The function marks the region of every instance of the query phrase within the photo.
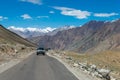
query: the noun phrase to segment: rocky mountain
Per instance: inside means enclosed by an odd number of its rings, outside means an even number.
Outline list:
[[[74,51],[81,52],[81,53],[90,51],[95,52],[101,51],[104,50],[102,51],[109,49],[116,49],[120,47],[120,20],[117,20],[113,22],[96,21],[91,21],[83,25],[84,26],[74,28],[67,30],[57,32],[56,34],[52,36],[46,35],[42,37],[39,38],[38,37],[36,41],[32,40],[30,40],[36,43],[40,45],[38,46],[43,46],[52,48],[53,49],[70,50]]]
[[[67,30],[74,28],[76,27],[74,26],[65,25],[65,26],[60,28],[56,28],[56,29],[52,31],[47,33],[46,35],[48,35],[52,36],[56,34],[58,33],[56,32]]]
[[[39,36],[33,37],[26,38],[29,40],[36,43],[37,44],[38,44],[40,39],[44,36],[52,36],[56,35],[59,31],[63,31],[75,28],[75,26],[71,26],[67,25],[65,26],[60,28],[56,28],[56,29],[50,32],[43,34],[45,35],[40,35],[39,33]]]

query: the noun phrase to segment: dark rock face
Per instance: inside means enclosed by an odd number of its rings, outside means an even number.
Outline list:
[[[56,35],[50,36],[47,35],[43,36],[38,40],[37,40],[39,44],[39,46],[43,46],[52,48],[53,49],[69,50],[73,50],[79,52],[84,52],[91,49],[95,48],[97,46],[101,47],[105,44],[101,43],[108,39],[108,41],[110,41],[109,38],[110,39],[118,34],[120,34],[120,20],[116,20],[118,21],[111,22],[95,21],[91,21],[85,24],[81,27],[79,27],[67,30],[61,31],[59,31]],[[111,47],[114,48],[114,47],[112,47],[114,44],[117,44],[118,47],[119,45],[120,38],[117,37],[117,42],[115,42],[111,45]],[[108,42],[107,45],[110,45]],[[114,42],[115,40],[116,40],[115,38]]]

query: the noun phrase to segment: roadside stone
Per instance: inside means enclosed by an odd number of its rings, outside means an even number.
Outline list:
[[[90,73],[93,77],[97,76],[101,76],[97,73],[99,72],[93,72],[95,73]]]
[[[87,63],[78,63],[83,67],[87,66]]]
[[[116,80],[118,79],[111,77],[113,76],[110,76],[110,80]]]
[[[66,57],[67,60],[72,60],[72,58],[70,57]]]
[[[74,62],[73,67],[78,67],[79,66],[76,62],[75,64]]]
[[[101,69],[97,71],[99,72],[97,73],[101,74],[104,79],[109,80],[110,80],[110,75],[109,77],[110,70],[102,69]]]
[[[91,65],[92,70],[93,69],[96,69],[97,68],[96,65]]]
[[[95,77],[101,80],[120,80],[118,77],[114,76],[112,78],[112,75],[109,75],[112,73],[111,70],[103,69],[107,67],[105,65],[104,68],[100,69],[98,69],[96,65],[92,64],[88,64],[87,62],[81,62],[78,60],[77,60],[73,57],[65,55],[63,57],[63,53],[62,55],[60,54],[59,54],[55,56],[61,58],[58,56],[62,56],[62,60],[63,59],[68,63],[69,63],[70,66],[75,68],[76,69],[80,69],[84,72],[92,76],[93,77]],[[101,65],[100,63],[99,65]]]
[[[102,78],[102,74],[101,76],[98,72],[96,72],[94,73],[96,77]]]

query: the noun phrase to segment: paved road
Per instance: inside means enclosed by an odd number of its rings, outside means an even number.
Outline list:
[[[74,75],[65,68],[65,66],[55,59],[48,56],[37,56],[34,54],[32,55],[28,58],[26,59],[22,62],[13,67],[6,71],[0,74],[0,80],[78,80]]]

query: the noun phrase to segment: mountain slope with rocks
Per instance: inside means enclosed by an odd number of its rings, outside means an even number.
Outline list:
[[[38,46],[39,44],[39,40],[44,36],[53,36],[57,34],[58,32],[67,30],[75,28],[74,26],[70,26],[66,25],[66,26],[60,28],[56,28],[56,29],[50,32],[46,33],[43,35],[39,34],[39,36],[37,36],[26,38],[31,41],[32,41],[32,42],[37,44]]]
[[[119,37],[120,31],[120,20],[117,20],[113,22],[96,21],[91,21],[85,24],[81,27],[78,27],[67,30],[57,32],[56,35],[51,36],[47,35],[39,37],[36,37],[37,41],[31,40],[32,41],[39,45],[39,46],[43,46],[52,48],[53,49],[70,50],[82,53],[89,51],[97,52],[103,50],[103,51],[106,50],[110,49],[119,48],[120,44],[119,45],[120,41],[119,43],[120,39]],[[105,44],[107,45],[104,45]]]
[[[23,38],[16,34],[10,31],[1,25],[0,26],[0,63],[3,61],[7,61],[17,58],[19,58],[26,55],[30,53],[30,51],[32,51],[36,46],[36,45]]]

